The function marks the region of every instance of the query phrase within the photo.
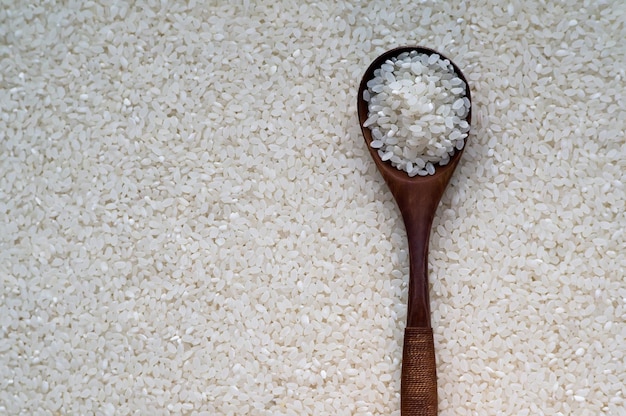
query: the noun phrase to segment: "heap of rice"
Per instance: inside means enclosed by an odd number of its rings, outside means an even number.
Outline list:
[[[429,266],[441,415],[624,415],[626,391],[626,215],[625,1],[406,1],[402,2],[325,0],[193,1],[4,1],[0,12],[0,415],[399,415],[400,373],[408,272],[406,233],[397,207],[363,142],[354,100],[365,65],[390,48],[418,43],[440,51],[462,68],[472,92],[472,127],[462,158],[443,197],[431,232]]]
[[[388,60],[379,68],[374,71],[374,77],[367,82],[367,88],[364,92],[364,99],[368,104],[368,117],[363,125],[371,129],[372,136],[371,147],[377,149],[382,161],[388,161],[395,167],[408,173],[410,177],[418,175],[423,176],[435,173],[435,165],[446,165],[455,151],[462,149],[470,128],[467,118],[471,104],[466,94],[466,84],[456,73],[451,63],[437,54],[429,54],[412,51],[402,53]]]

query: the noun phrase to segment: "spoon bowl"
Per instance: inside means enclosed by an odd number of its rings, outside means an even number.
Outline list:
[[[454,171],[460,160],[464,149],[456,150],[446,165],[435,165],[435,172],[431,175],[410,177],[407,173],[396,168],[386,161],[382,161],[376,149],[371,147],[372,137],[370,129],[362,126],[368,117],[368,104],[363,97],[368,81],[374,78],[374,71],[388,60],[405,52],[415,51],[428,55],[437,54],[443,59],[449,60],[457,76],[466,83],[466,96],[470,101],[470,107],[466,120],[471,126],[471,100],[469,84],[459,68],[449,59],[432,49],[416,46],[404,46],[387,51],[374,60],[365,72],[359,87],[357,100],[358,116],[364,139],[374,161],[395,199],[402,216],[408,239],[410,269],[407,305],[407,322],[404,341],[401,388],[401,411],[403,416],[424,415],[437,415],[437,402],[436,369],[434,347],[430,318],[430,307],[428,281],[428,246],[431,227],[438,205]]]

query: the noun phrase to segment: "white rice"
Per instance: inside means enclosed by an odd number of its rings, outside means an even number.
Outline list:
[[[363,143],[355,105],[358,83],[368,64],[387,49],[418,43],[440,51],[463,69],[472,90],[472,129],[461,161],[442,200],[432,231],[429,262],[432,316],[438,363],[440,415],[626,415],[626,294],[626,202],[625,3],[621,1],[544,1],[398,2],[390,9],[388,1],[281,1],[207,2],[147,1],[27,2],[8,0],[0,12],[0,415],[399,415],[401,348],[406,315],[407,242],[398,209]]]
[[[387,60],[378,68],[374,70],[373,78],[367,81],[367,88],[363,93],[363,98],[368,104],[368,117],[362,125],[371,129],[372,139],[370,146],[376,150],[383,161],[388,161],[396,168],[405,172],[411,177],[418,175],[423,176],[435,173],[435,165],[446,165],[455,151],[462,149],[470,129],[468,119],[470,102],[466,94],[466,83],[458,75],[449,60],[441,58],[439,54],[420,53],[415,51],[404,52]]]

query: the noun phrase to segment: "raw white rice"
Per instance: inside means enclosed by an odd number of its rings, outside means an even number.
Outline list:
[[[372,140],[369,145],[376,150],[383,161],[388,161],[395,167],[406,172],[410,177],[432,175],[435,171],[435,165],[446,165],[455,151],[462,149],[469,132],[470,126],[467,119],[471,103],[466,95],[466,84],[458,75],[450,62],[436,54],[421,53],[415,50],[410,52],[404,52],[388,60],[375,70],[372,79],[367,82],[367,88],[363,93],[363,98],[368,104],[368,117],[363,125],[371,130]]]
[[[401,348],[406,317],[407,242],[397,207],[364,145],[354,103],[360,78],[369,63],[387,49],[419,43],[454,59],[470,82],[474,118],[464,155],[441,202],[432,230],[429,260],[432,318],[437,353],[440,415],[625,415],[626,401],[626,215],[625,1],[408,1],[404,2],[300,1],[27,1],[7,0],[0,9],[0,415],[399,415]]]

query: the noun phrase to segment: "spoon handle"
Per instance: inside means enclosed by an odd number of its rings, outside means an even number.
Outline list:
[[[437,390],[436,364],[432,329],[428,327],[407,327],[405,331],[401,379],[401,416],[436,416],[438,403]]]

